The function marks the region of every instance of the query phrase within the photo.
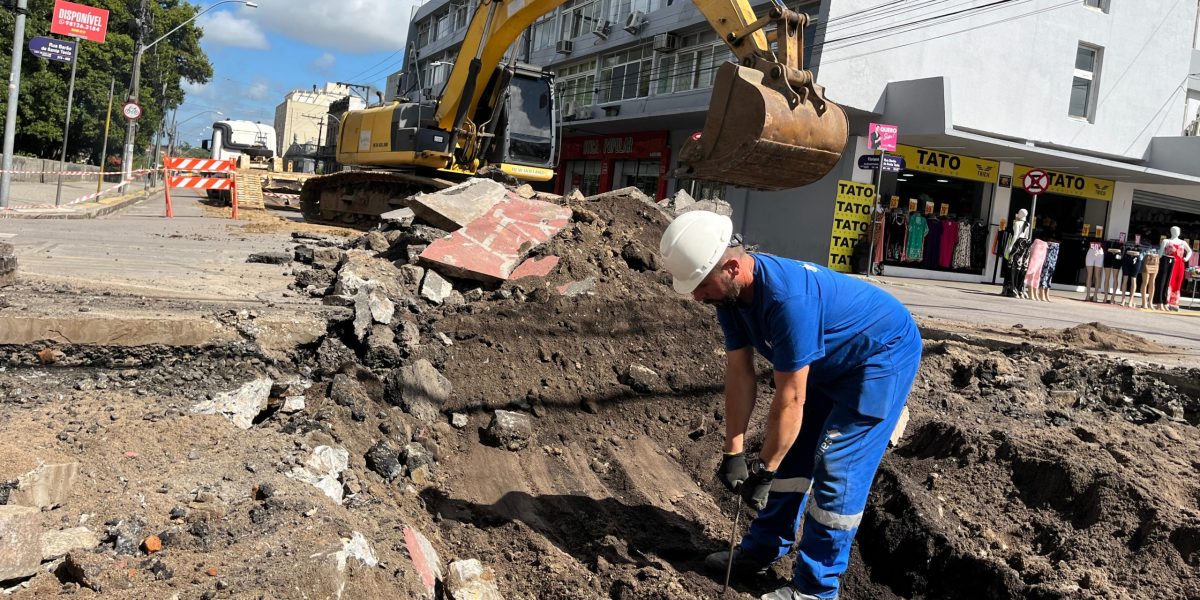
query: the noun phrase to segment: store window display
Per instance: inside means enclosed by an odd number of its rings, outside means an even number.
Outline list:
[[[1029,249],[1032,242],[1032,229],[1027,221],[1028,213],[1022,208],[1015,216],[1007,240],[1004,253],[1004,257],[1008,264],[1008,268],[1005,272],[1003,295],[1010,297],[1027,297],[1025,289],[1025,277],[1029,254]]]
[[[891,209],[883,216],[883,264],[919,269],[981,274],[986,264],[989,227],[984,219],[984,192],[988,184],[926,173],[907,171],[896,177],[894,191],[885,193],[885,197],[894,196]]]

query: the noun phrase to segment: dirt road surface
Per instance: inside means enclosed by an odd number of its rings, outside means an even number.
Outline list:
[[[634,198],[570,202],[575,222],[537,252],[561,258],[551,276],[493,286],[453,280],[457,294],[435,304],[421,297],[421,271],[405,260],[416,233],[319,230],[265,214],[229,224],[220,208],[177,197],[175,220],[162,219],[160,199],[108,218],[85,222],[0,223],[20,258],[21,281],[0,294],[0,500],[24,498],[20,478],[42,464],[78,464],[78,473],[51,506],[24,517],[44,536],[85,528],[94,538],[60,554],[49,552],[31,576],[9,580],[15,599],[59,595],[124,598],[419,598],[463,590],[453,562],[476,558],[485,569],[476,583],[510,598],[715,598],[722,577],[704,570],[702,557],[727,543],[734,505],[713,478],[723,429],[721,338],[710,309],[672,295],[653,251],[668,217]],[[964,290],[885,282],[919,316],[926,345],[906,436],[884,459],[859,535],[841,598],[1200,598],[1200,369],[1193,359],[1195,318],[1088,307],[1070,299],[1038,307]],[[753,598],[787,581],[790,558],[762,578],[736,579],[727,597]],[[380,281],[395,310],[356,332],[360,307],[383,302],[363,280]],[[759,432],[770,400],[769,364],[759,363],[763,375],[752,431]],[[512,410],[525,423],[497,437],[496,410]],[[257,252],[283,252],[303,262],[247,263]]]

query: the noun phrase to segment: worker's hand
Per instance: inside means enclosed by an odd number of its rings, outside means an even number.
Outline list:
[[[760,511],[764,509],[767,503],[769,493],[774,477],[773,473],[766,474],[766,472],[756,471],[750,473],[744,483],[742,484],[740,492],[744,500],[749,507],[756,511]]]
[[[732,454],[725,454],[719,467],[717,473],[718,478],[730,492],[738,493],[740,487],[748,476],[748,471],[747,464],[744,453],[736,453]]]

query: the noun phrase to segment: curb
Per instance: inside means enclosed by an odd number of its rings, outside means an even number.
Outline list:
[[[67,209],[25,209],[31,212],[24,212],[19,208],[0,212],[0,219],[58,219],[62,220],[81,219],[91,219],[108,215],[146,199],[156,193],[162,192],[161,187],[148,190],[79,204]]]

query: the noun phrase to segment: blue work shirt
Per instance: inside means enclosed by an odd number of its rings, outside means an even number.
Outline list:
[[[753,298],[750,305],[718,306],[718,320],[724,332],[727,352],[752,346],[773,364],[775,371],[793,372],[809,366],[808,389],[840,401],[853,402],[859,413],[878,418],[884,418],[898,395],[906,395],[910,381],[902,382],[904,393],[898,394],[894,367],[921,350],[920,335],[908,310],[894,297],[873,285],[814,264],[760,253],[750,253],[755,260]]]

